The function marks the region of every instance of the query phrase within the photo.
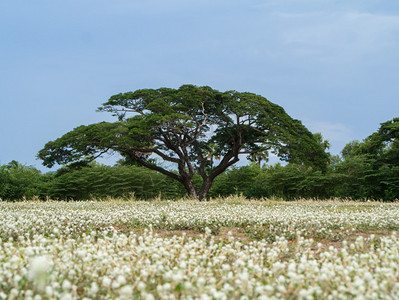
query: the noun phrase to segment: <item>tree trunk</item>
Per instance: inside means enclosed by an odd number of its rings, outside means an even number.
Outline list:
[[[204,201],[205,200],[213,181],[213,180],[212,180],[208,178],[204,180],[200,190],[197,194],[197,192],[195,188],[190,179],[187,179],[184,181],[182,183],[187,191],[191,199],[192,198],[200,201]]]
[[[193,184],[190,179],[185,179],[182,183],[183,185],[187,191],[190,197],[194,199],[198,199],[198,197],[197,192]]]
[[[205,200],[206,197],[208,192],[209,192],[211,186],[213,182],[213,179],[212,181],[209,177],[204,180],[202,185],[200,191],[199,190],[198,200],[201,201]]]

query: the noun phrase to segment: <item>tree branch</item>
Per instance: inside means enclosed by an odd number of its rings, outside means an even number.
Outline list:
[[[145,161],[139,157],[133,152],[133,153],[129,151],[120,151],[126,154],[130,157],[135,161],[141,165],[148,168],[159,172],[174,179],[180,181],[178,182],[183,182],[183,180],[181,176],[179,176],[176,174],[161,167],[147,161]]]
[[[133,151],[139,153],[154,153],[158,155],[165,160],[176,163],[180,162],[179,161],[179,159],[174,158],[167,155],[158,149],[156,148],[140,148],[132,147],[128,145],[124,145],[123,149],[119,148],[118,151]]]
[[[205,168],[207,161],[207,159],[203,157],[203,154],[198,144],[198,142],[196,139],[193,143],[194,149],[198,156],[200,161],[200,164],[198,168],[198,171],[202,178],[205,179],[207,176],[205,172]]]
[[[187,133],[191,133],[195,131],[198,132],[197,130],[199,127],[199,133],[201,132],[201,128],[206,125],[206,122],[208,118],[208,116],[205,112],[204,102],[201,102],[202,108],[202,113],[205,117],[202,123],[197,126],[194,131],[193,129]],[[194,119],[198,125],[198,123],[196,118],[195,117]],[[194,137],[197,138],[197,136]]]
[[[267,149],[258,149],[260,150],[247,151],[239,152],[239,154],[253,154],[261,152],[268,151]]]
[[[210,180],[212,180],[217,176],[223,172],[230,166],[239,161],[238,155],[241,147],[236,145],[225,155],[217,167],[214,168],[209,175]]]

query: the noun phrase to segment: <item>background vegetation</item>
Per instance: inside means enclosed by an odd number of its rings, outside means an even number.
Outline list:
[[[259,158],[245,166],[231,168],[216,178],[208,196],[211,197],[241,194],[249,198],[277,197],[289,200],[300,198],[315,198],[319,199],[338,198],[349,198],[355,200],[373,199],[388,201],[399,199],[399,117],[381,124],[379,130],[362,141],[352,141],[346,145],[339,156],[331,156],[327,172],[301,164],[289,163],[285,165],[262,165]],[[78,200],[107,197],[135,197],[141,199],[148,199],[160,196],[161,198],[172,199],[184,197],[186,193],[183,185],[167,176],[146,168],[138,166],[127,159],[114,166],[107,166],[94,163],[78,168],[63,167],[54,173],[43,174],[33,167],[20,164],[16,160],[0,167],[0,199],[13,201],[35,197],[43,198]],[[202,178],[197,173],[192,182],[198,187],[202,184]],[[318,138],[327,150],[328,144],[319,135]]]
[[[278,197],[290,200],[297,198],[315,198],[324,199],[336,197],[340,198],[363,199],[382,199],[386,201],[391,201],[399,198],[399,165],[391,166],[383,164],[376,168],[377,161],[358,154],[344,158],[334,158],[334,163],[330,164],[328,171],[324,174],[320,171],[293,164],[282,165],[278,164],[270,166],[265,164],[262,167],[254,163],[246,166],[232,168],[217,178],[209,193],[211,197],[241,194],[249,198]],[[174,180],[166,176],[145,168],[137,166],[109,166],[94,164],[79,169],[67,171],[61,168],[57,173],[43,174],[33,167],[21,165],[15,161],[0,167],[0,197],[4,200],[14,200],[36,196],[42,198],[78,200],[107,197],[128,197],[132,195],[141,199],[150,199],[158,196],[169,199],[182,198],[186,193],[184,187]],[[198,175],[196,182],[200,184],[201,179]]]

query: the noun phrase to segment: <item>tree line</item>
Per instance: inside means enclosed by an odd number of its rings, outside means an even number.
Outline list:
[[[0,196],[4,199],[17,199],[34,195],[42,197],[83,199],[106,196],[119,197],[131,193],[141,198],[150,198],[158,194],[168,197],[179,197],[186,194],[191,198],[201,201],[212,196],[239,193],[255,198],[276,196],[288,199],[302,197],[325,198],[334,197],[369,198],[391,200],[398,197],[398,167],[399,137],[398,118],[381,124],[380,129],[361,142],[351,142],[343,149],[341,157],[332,157],[327,151],[330,144],[319,134],[313,134],[299,121],[289,116],[282,107],[259,95],[247,92],[228,91],[222,92],[206,86],[184,85],[179,88],[142,89],[114,95],[97,110],[107,112],[118,118],[115,122],[104,122],[79,126],[53,141],[47,142],[37,155],[46,167],[63,166],[57,173],[42,175],[32,167],[25,167],[14,161],[1,167]],[[109,167],[94,164],[97,158],[108,152],[118,153],[124,158],[119,166]],[[262,161],[266,161],[271,152],[287,165],[260,166]],[[244,154],[254,165],[234,167]]]
[[[239,167],[232,167],[216,178],[206,197],[228,196],[234,194],[241,194],[252,199],[276,197],[291,200],[301,198],[311,198],[324,199],[335,198],[359,200],[372,199],[388,201],[399,199],[399,118],[381,124],[379,130],[362,141],[352,141],[343,148],[340,156],[330,156],[328,167],[325,171],[298,163],[263,165],[255,159],[247,165]],[[54,173],[43,174],[33,167],[23,165],[15,161],[0,167],[0,198],[13,201],[25,198],[29,199],[33,197],[66,200],[83,200],[108,197],[135,197],[139,199],[152,199],[156,197],[167,199],[176,199],[186,196],[187,192],[183,185],[166,175],[138,165],[131,161],[125,159],[113,167],[94,163],[78,168],[63,167]],[[193,177],[193,185],[199,188],[202,184],[202,177],[196,173]],[[328,149],[328,144],[317,134],[316,138]]]

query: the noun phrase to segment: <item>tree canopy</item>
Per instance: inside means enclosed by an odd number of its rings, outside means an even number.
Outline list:
[[[183,185],[191,197],[204,200],[215,178],[238,161],[241,153],[250,157],[271,152],[279,156],[281,160],[313,167],[322,171],[326,170],[329,158],[320,143],[301,122],[290,117],[283,108],[254,93],[231,91],[221,92],[206,86],[183,85],[179,88],[142,89],[113,96],[99,108],[99,111],[111,112],[118,119],[114,123],[104,122],[78,127],[55,140],[48,142],[38,154],[44,165],[50,167],[56,164],[73,166],[86,164],[109,151],[114,151],[144,167],[157,171],[178,181]],[[149,157],[154,154],[164,161],[177,166],[177,171],[167,167],[162,163]],[[193,183],[194,174],[199,174],[202,179],[202,186],[197,190]]]
[[[399,166],[399,118],[394,118],[381,124],[379,129],[364,140],[358,147],[355,152],[358,154],[365,154],[377,160],[381,163],[385,163],[391,165]]]
[[[26,166],[14,160],[9,163],[5,165],[0,166],[0,199],[15,201],[19,199],[26,198],[30,198],[34,196],[38,196],[40,194],[40,190],[43,186],[44,182],[44,179],[40,171],[31,166]]]
[[[351,164],[355,163],[360,166],[364,173],[361,178],[364,183],[363,186],[365,191],[364,193],[367,197],[377,199],[383,199],[392,200],[397,198],[399,194],[399,118],[393,118],[393,119],[380,124],[380,128],[361,142],[357,141],[352,142],[346,145],[342,151],[344,159],[344,163]],[[361,174],[358,170],[356,173]]]

